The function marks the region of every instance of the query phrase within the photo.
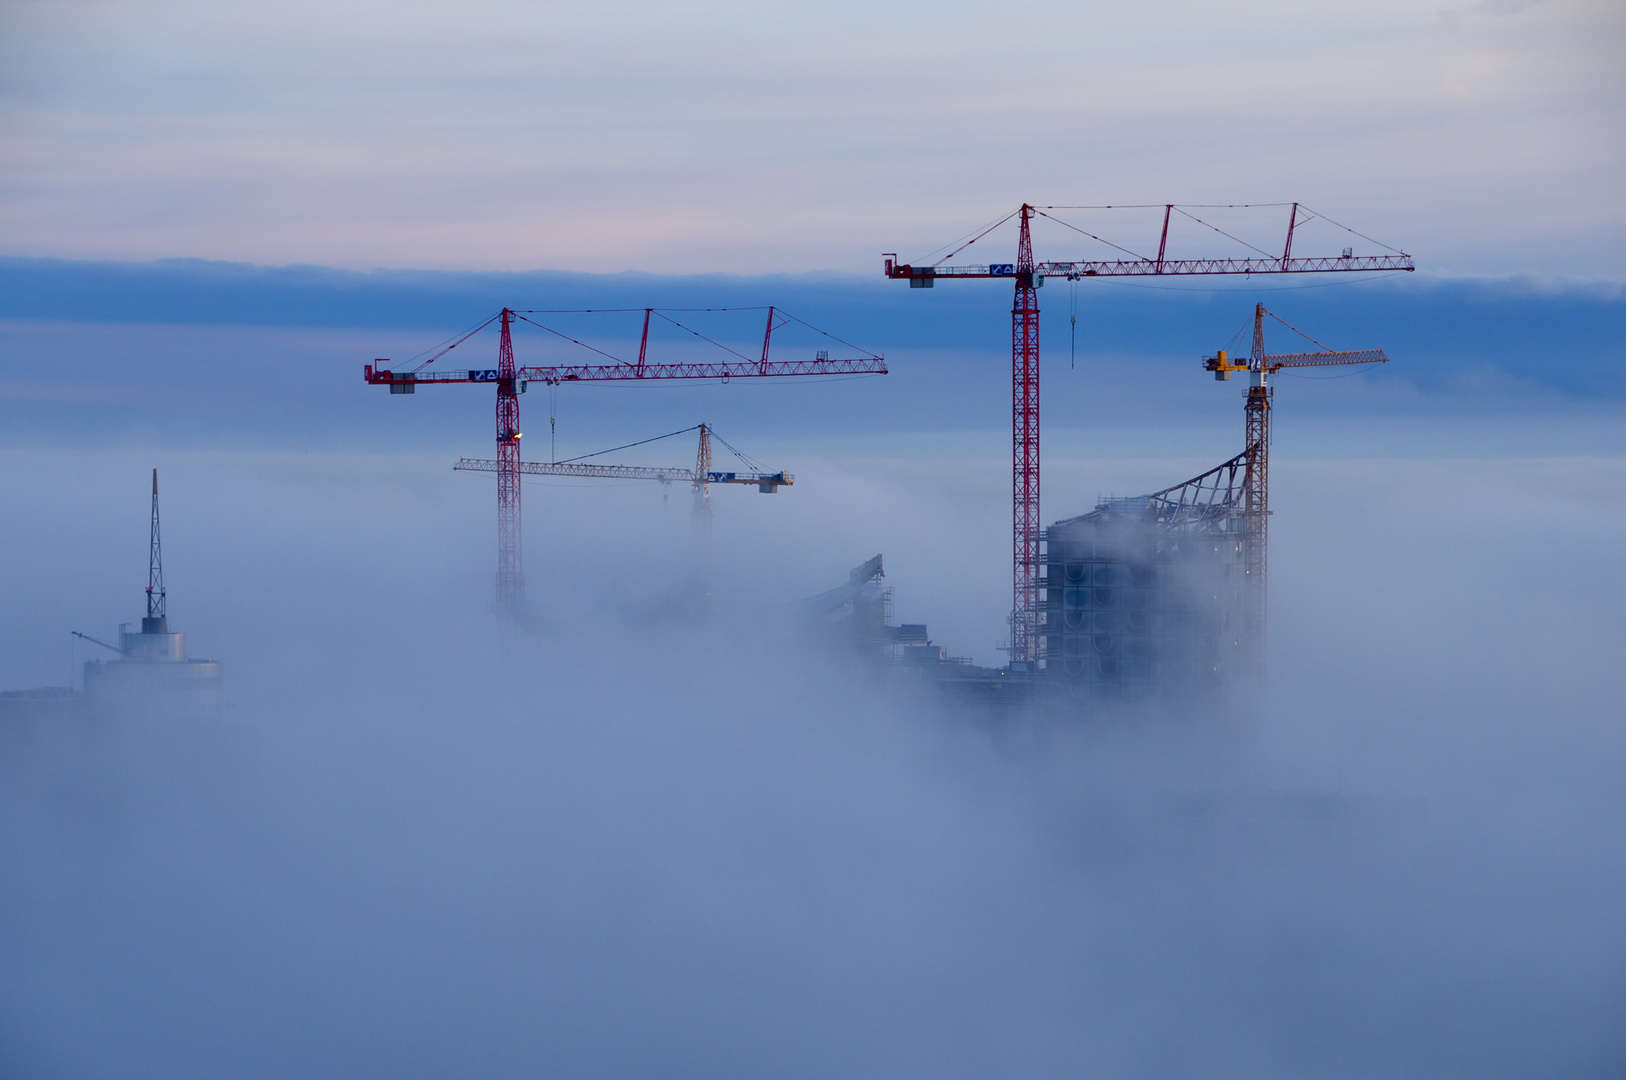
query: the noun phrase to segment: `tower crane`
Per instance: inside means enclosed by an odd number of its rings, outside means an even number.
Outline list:
[[[1168,259],[1167,243],[1172,215],[1178,213],[1218,232],[1223,232],[1188,211],[1199,208],[1164,204],[1163,226],[1155,258],[1140,256],[1125,248],[1118,248],[1128,259],[1100,260],[1036,261],[1031,242],[1031,221],[1039,215],[1091,238],[1118,247],[1058,218],[1050,211],[1101,208],[1037,206],[1025,203],[929,265],[902,264],[895,253],[884,255],[884,273],[890,279],[907,280],[911,288],[931,288],[939,279],[1011,279],[1015,287],[1012,315],[1013,511],[1013,599],[1009,653],[1013,668],[1035,664],[1041,639],[1037,632],[1040,583],[1040,453],[1039,310],[1036,293],[1047,275],[1074,281],[1084,278],[1382,271],[1414,271],[1412,257],[1392,248],[1390,254],[1356,256],[1350,247],[1337,256],[1293,256],[1295,229],[1315,218],[1334,222],[1294,202],[1280,258],[1259,250],[1261,257]],[[947,260],[1015,217],[1020,219],[1015,263],[947,266]]]
[[[714,312],[764,309],[598,309],[598,313],[643,312],[643,328],[636,361],[623,360],[541,322],[536,316],[590,313],[579,311],[518,310],[506,307],[407,371],[393,371],[387,357],[363,366],[366,383],[388,387],[391,394],[414,394],[418,386],[475,383],[496,385],[496,458],[491,468],[498,480],[498,545],[496,595],[497,609],[513,615],[523,600],[524,584],[521,557],[521,432],[518,395],[534,380],[553,385],[570,382],[689,379],[721,379],[829,375],[887,374],[884,356],[856,348],[776,307],[767,307],[760,358],[744,355],[677,321],[670,313],[699,310]],[[520,320],[613,362],[523,367],[515,363],[511,325]],[[651,363],[648,356],[651,321],[657,317],[730,354],[733,359],[707,362]],[[827,350],[818,350],[812,360],[771,360],[770,351],[774,332],[792,321],[862,355],[844,359],[831,359]],[[426,370],[430,365],[493,323],[500,323],[497,368],[470,370]]]
[[[709,530],[711,518],[710,484],[755,485],[761,493],[776,493],[779,487],[794,485],[794,475],[782,470],[777,472],[728,472],[711,470],[711,440],[717,438],[709,422],[644,441],[651,442],[695,430],[699,432],[696,464],[694,469],[595,464],[576,461],[543,463],[523,462],[519,465],[520,474],[586,478],[652,480],[662,483],[689,482],[694,495],[694,515],[696,523],[702,530]],[[500,462],[495,460],[462,458],[452,467],[457,471],[499,472]],[[741,459],[750,463],[740,452],[729,447]]]
[[[1204,369],[1213,372],[1217,381],[1228,381],[1234,373],[1249,372],[1249,384],[1245,401],[1244,550],[1244,568],[1247,575],[1244,614],[1245,633],[1256,665],[1262,655],[1266,610],[1265,598],[1268,545],[1269,491],[1269,456],[1273,391],[1269,378],[1284,369],[1312,368],[1389,362],[1382,349],[1339,351],[1329,349],[1270,312],[1260,302],[1254,312],[1251,352],[1246,359],[1233,360],[1226,350],[1218,350],[1214,356],[1204,358]],[[1266,354],[1264,340],[1264,320],[1268,316],[1321,348],[1318,352]]]

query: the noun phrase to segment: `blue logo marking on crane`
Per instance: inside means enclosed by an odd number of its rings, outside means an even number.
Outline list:
[[[470,381],[476,382],[489,381],[497,381],[498,377],[498,371],[494,369],[488,369],[484,370],[471,370],[469,373]]]
[[[990,264],[989,271],[992,276],[1008,276],[1014,274],[1014,264]]]

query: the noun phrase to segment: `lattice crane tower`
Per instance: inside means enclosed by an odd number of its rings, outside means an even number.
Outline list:
[[[1269,488],[1269,456],[1274,389],[1269,377],[1285,369],[1356,365],[1389,361],[1382,349],[1336,351],[1327,348],[1270,312],[1260,303],[1255,306],[1250,357],[1243,363],[1233,362],[1225,349],[1204,360],[1205,370],[1214,372],[1216,380],[1226,381],[1236,372],[1249,372],[1249,384],[1245,401],[1245,427],[1244,450],[1247,466],[1243,480],[1244,530],[1244,563],[1247,579],[1244,624],[1253,665],[1262,665],[1266,610],[1266,588],[1268,560]],[[1267,315],[1321,348],[1317,352],[1266,354],[1264,338],[1264,320]]]

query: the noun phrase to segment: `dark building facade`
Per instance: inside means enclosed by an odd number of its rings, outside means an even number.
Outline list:
[[[1253,599],[1247,573],[1244,494],[1247,480],[1246,453],[1184,483],[1146,496],[1106,500],[1086,514],[1054,523],[1044,534],[1043,575],[1045,589],[1040,618],[1044,662],[1034,681],[1048,687],[1050,696],[1088,702],[1216,694],[1248,669],[1259,643],[1248,640],[1246,612]]]

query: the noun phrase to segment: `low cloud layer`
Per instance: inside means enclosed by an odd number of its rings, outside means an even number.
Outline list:
[[[218,729],[151,724],[10,738],[4,750],[0,1061],[15,1076],[399,1075],[1014,1076],[1614,1076],[1626,1062],[1626,943],[1617,916],[1625,879],[1617,652],[1626,639],[1612,551],[1623,511],[1619,460],[1284,462],[1276,498],[1272,686],[1265,699],[1136,722],[990,721],[890,691],[805,649],[778,605],[885,547],[900,616],[922,617],[952,650],[997,624],[1002,538],[965,530],[1003,504],[998,487],[919,495],[896,521],[879,516],[888,485],[837,515],[804,496],[839,475],[824,465],[779,497],[721,494],[709,601],[692,562],[685,506],[640,489],[529,490],[535,635],[504,642],[485,615],[491,557],[486,478],[424,480],[370,458],[221,455],[171,490],[171,612],[198,652],[227,659],[233,710]],[[133,531],[132,555],[77,579],[60,553],[24,599],[41,624],[58,604],[111,621],[139,600],[142,491],[94,547]],[[89,484],[79,511],[53,498],[49,473],[9,491],[33,525],[11,540],[43,554],[102,516],[128,449],[62,463]],[[1128,486],[1184,467],[1179,461],[1099,463]],[[7,629],[8,682],[18,684],[26,628]],[[204,510],[210,470],[244,479]]]

